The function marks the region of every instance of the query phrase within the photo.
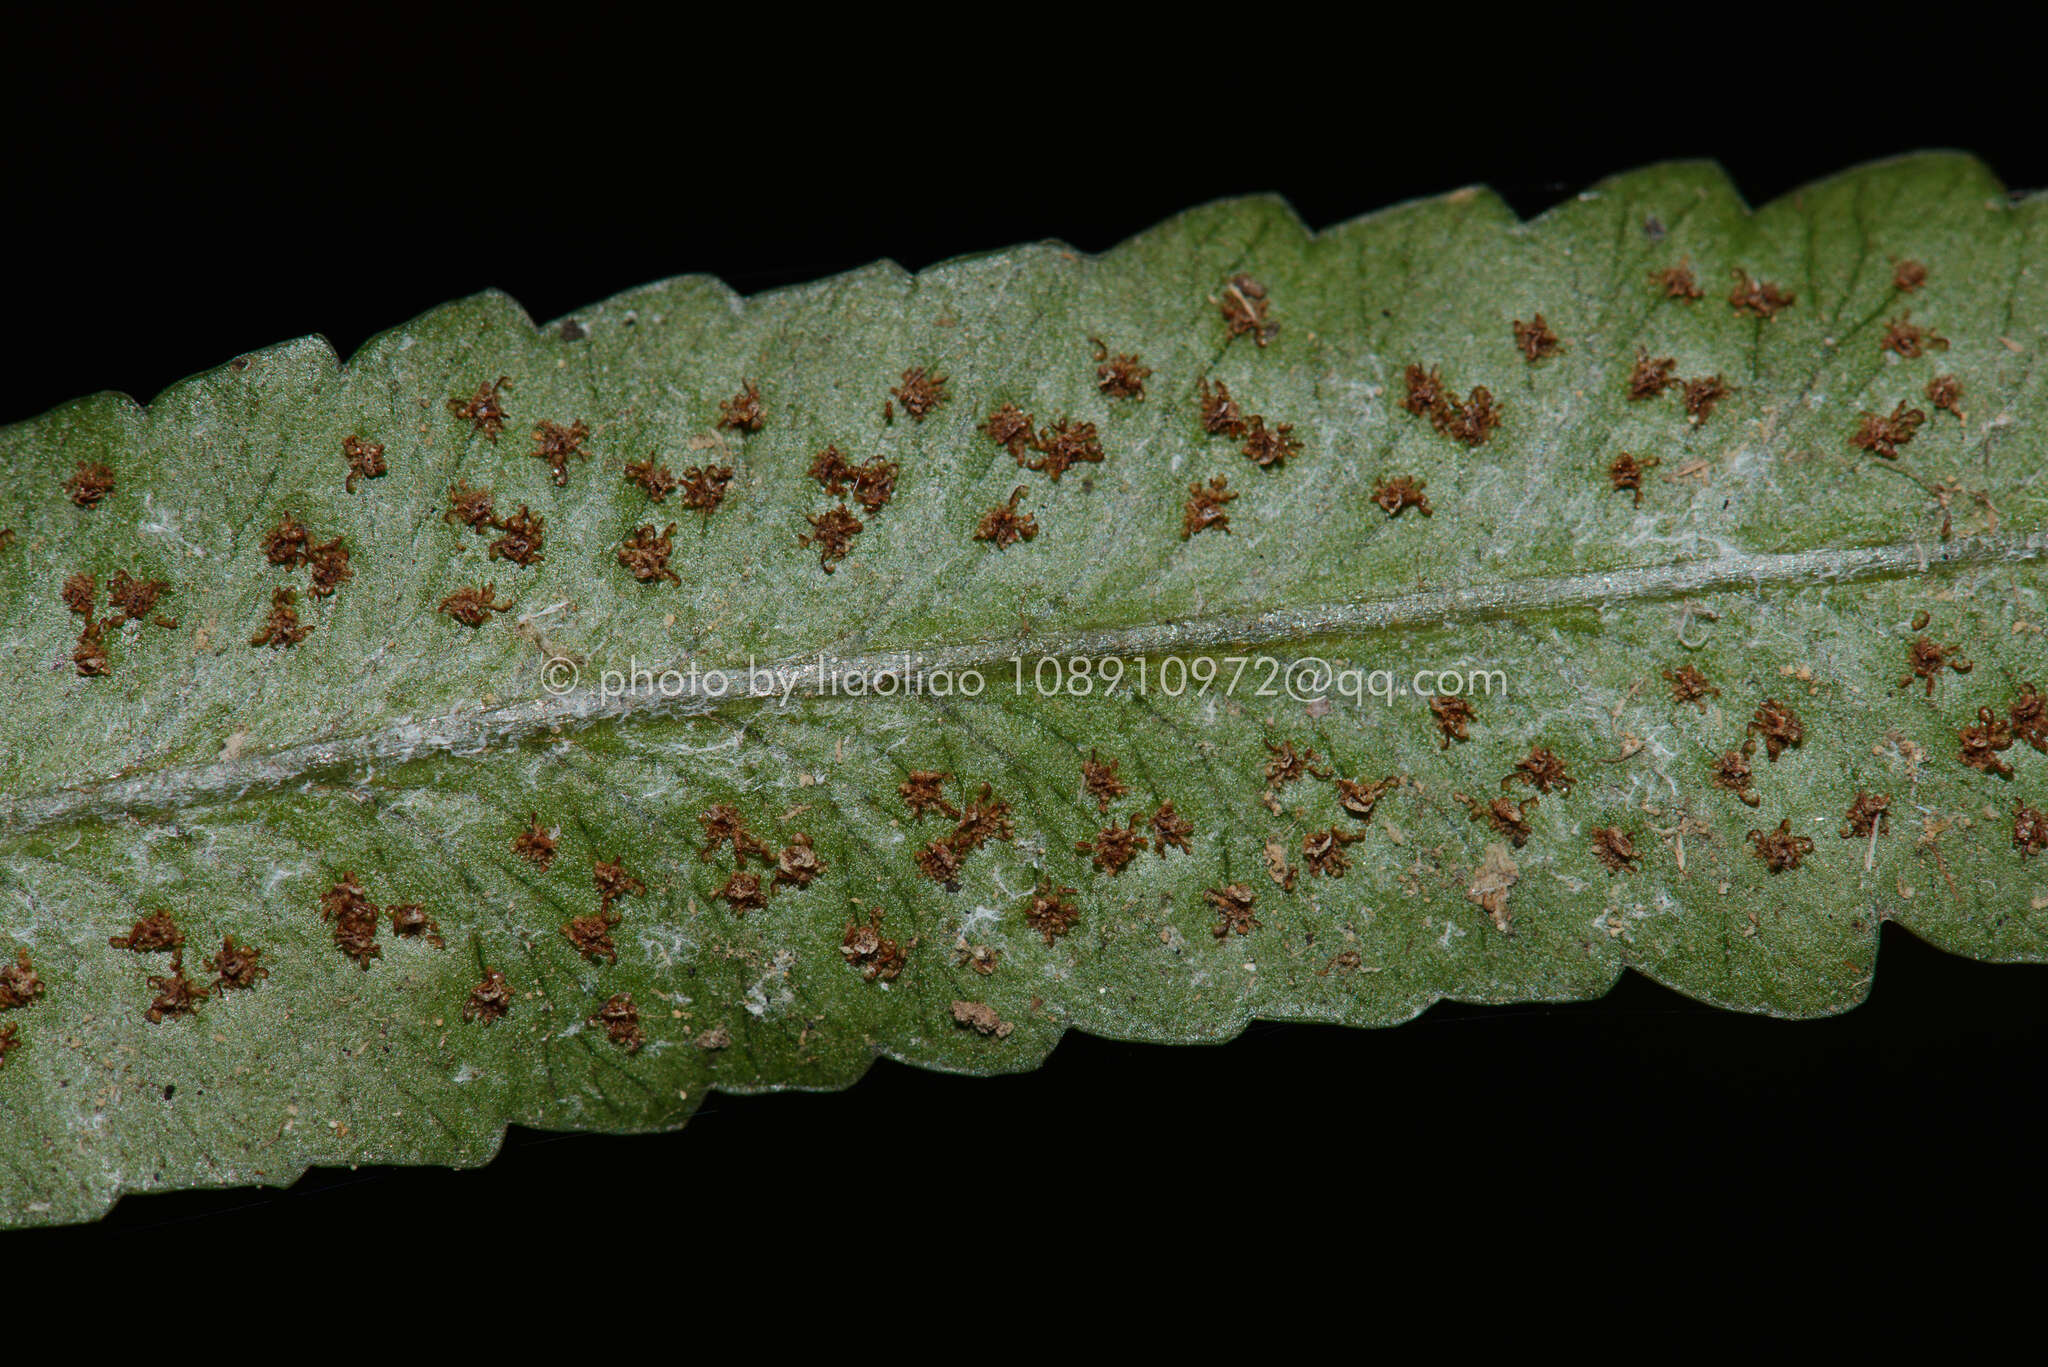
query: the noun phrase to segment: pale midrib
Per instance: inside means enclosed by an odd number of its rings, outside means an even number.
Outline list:
[[[1129,657],[1304,641],[1347,633],[1436,626],[1465,620],[1656,599],[1738,588],[1817,586],[2048,557],[2048,531],[2028,534],[1777,554],[1746,553],[1645,567],[1524,579],[1452,589],[1427,589],[1379,598],[1131,627],[856,655],[816,652],[753,668],[702,668],[609,698],[586,684],[560,696],[396,724],[366,735],[294,745],[268,753],[0,799],[0,823],[10,835],[75,820],[144,811],[167,811],[283,787],[336,769],[365,769],[434,754],[473,754],[571,728],[636,716],[693,715],[757,699],[816,696],[824,674],[898,680],[1050,656]]]

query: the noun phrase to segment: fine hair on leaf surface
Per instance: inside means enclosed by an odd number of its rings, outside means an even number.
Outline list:
[[[488,1162],[507,1124],[620,1132],[681,1125],[708,1092],[848,1086],[879,1056],[983,1075],[1034,1068],[1068,1029],[1159,1043],[1227,1041],[1255,1018],[1393,1026],[1433,1004],[1596,998],[1627,968],[1727,1009],[1803,1019],[1847,1010],[1869,993],[1882,922],[1985,961],[2039,961],[2048,942],[2048,478],[2048,214],[1966,157],[1939,153],[1857,168],[1752,211],[1713,166],[1681,162],[1620,174],[1525,223],[1484,190],[1413,202],[1312,233],[1271,197],[1198,207],[1096,257],[1039,243],[906,273],[887,263],[751,298],[692,275],[648,285],[540,327],[500,293],[450,302],[338,358],[317,338],[256,351],[141,404],[104,393],[0,430],[0,604],[9,651],[0,806],[1,1222],[90,1220],[128,1191],[291,1181],[310,1164]]]

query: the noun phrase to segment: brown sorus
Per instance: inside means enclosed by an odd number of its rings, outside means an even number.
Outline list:
[[[470,628],[480,626],[493,612],[502,613],[509,610],[512,604],[496,602],[493,583],[478,587],[463,587],[442,599],[438,610]]]
[[[1644,458],[1625,451],[1618,454],[1610,464],[1607,472],[1613,491],[1632,491],[1634,504],[1639,507],[1643,498],[1643,482],[1646,474],[1660,464],[1660,458],[1653,456]]]
[[[1318,753],[1311,746],[1298,752],[1292,740],[1283,740],[1277,745],[1267,741],[1266,748],[1272,757],[1264,766],[1264,773],[1268,786],[1275,789],[1309,776],[1319,779],[1331,778],[1331,770],[1319,764]]]
[[[574,917],[560,928],[563,935],[586,961],[616,963],[617,953],[610,929],[622,920],[620,914],[607,908],[596,913]]]
[[[1362,820],[1370,820],[1378,801],[1398,784],[1398,778],[1390,777],[1379,781],[1363,781],[1339,778],[1334,780],[1339,796],[1339,805],[1349,814]]]
[[[1286,459],[1299,455],[1303,444],[1292,436],[1293,424],[1280,422],[1269,429],[1263,416],[1255,415],[1250,418],[1241,450],[1245,457],[1261,468],[1270,468],[1284,464]]]
[[[1681,383],[1675,373],[1677,361],[1672,357],[1651,358],[1647,353],[1639,352],[1628,381],[1628,399],[1637,401],[1655,398],[1672,386]]]
[[[1919,427],[1926,421],[1926,413],[1901,399],[1889,416],[1882,416],[1868,411],[1860,412],[1858,426],[1848,439],[1851,446],[1888,459],[1895,459],[1899,454],[1898,447],[1911,443]]]
[[[1101,463],[1105,458],[1098,438],[1096,425],[1091,422],[1074,420],[1063,416],[1059,421],[1041,432],[1033,448],[1038,454],[1036,459],[1028,459],[1023,462],[1026,468],[1046,473],[1057,483],[1067,469],[1078,463]]]
[[[1879,343],[1880,351],[1892,351],[1903,359],[1919,359],[1930,350],[1948,350],[1949,344],[1947,339],[1910,321],[1910,313],[1888,321],[1885,333]]]
[[[465,1022],[480,1022],[488,1027],[503,1018],[510,1010],[514,1002],[514,994],[504,974],[496,969],[486,968],[482,981],[472,989],[464,1006],[462,1015]]]
[[[173,950],[167,975],[147,977],[147,986],[157,994],[144,1015],[152,1023],[161,1023],[164,1019],[190,1015],[207,994],[207,990],[187,976],[183,968],[181,950]]]
[[[612,996],[586,1021],[587,1025],[603,1028],[610,1042],[630,1053],[636,1053],[646,1044],[646,1036],[640,1024],[637,1006],[630,993],[617,993]]]
[[[1229,517],[1225,505],[1239,497],[1238,493],[1229,489],[1226,477],[1219,475],[1211,478],[1207,486],[1197,482],[1189,486],[1189,495],[1185,502],[1182,537],[1185,541],[1201,531],[1212,529],[1228,533]]]
[[[716,803],[697,815],[697,821],[704,830],[706,843],[696,851],[701,862],[709,862],[723,846],[730,844],[736,865],[743,865],[750,854],[765,865],[773,865],[774,859],[766,844],[748,830],[744,818],[737,808],[727,803]]]
[[[936,883],[951,885],[959,874],[962,864],[961,854],[947,839],[934,839],[919,849],[914,857],[922,875]]]
[[[90,509],[112,493],[115,487],[115,478],[112,470],[104,463],[80,461],[76,465],[73,473],[64,483],[63,487],[70,500],[77,506]]]
[[[4,1067],[7,1056],[20,1046],[19,1027],[11,1024],[0,1028],[0,1067]]]
[[[1411,476],[1403,475],[1390,478],[1381,478],[1376,482],[1371,499],[1391,517],[1397,517],[1405,509],[1413,507],[1424,517],[1432,517],[1433,509],[1425,492],[1427,481],[1415,479]]]
[[[705,466],[689,466],[684,471],[681,484],[683,506],[708,514],[716,512],[735,477],[735,471],[730,467],[713,464]]]
[[[1641,866],[1642,858],[1629,835],[1615,826],[1595,826],[1590,832],[1590,846],[1596,858],[1611,873],[1632,872]]]
[[[816,453],[808,470],[809,477],[815,480],[830,494],[842,497],[848,492],[847,485],[854,468],[843,452],[834,444],[829,444],[826,448]]]
[[[2020,802],[2015,802],[2013,844],[2022,851],[2023,856],[2035,856],[2048,849],[2048,813]]]
[[[1734,794],[1747,805],[1753,807],[1759,805],[1761,798],[1753,789],[1754,776],[1749,757],[1753,751],[1753,742],[1748,742],[1740,750],[1732,749],[1726,751],[1714,761],[1711,767],[1710,780],[1714,785]]]
[[[1150,368],[1143,366],[1138,355],[1129,353],[1110,354],[1105,344],[1099,339],[1090,338],[1094,348],[1093,359],[1096,363],[1097,389],[1112,398],[1133,398],[1143,401],[1145,380],[1154,373]]]
[[[642,526],[629,535],[616,552],[618,563],[629,570],[636,580],[642,583],[664,580],[679,586],[682,580],[668,567],[673,548],[672,539],[677,526],[672,523],[658,534],[652,524]]]
[[[718,427],[751,433],[760,431],[765,422],[765,412],[761,402],[757,382],[743,379],[741,388],[732,398],[719,401]]]
[[[1768,319],[1795,302],[1795,296],[1770,282],[1755,280],[1743,269],[1733,268],[1731,274],[1736,283],[1729,296],[1729,303],[1737,315]]]
[[[1966,766],[2002,777],[2010,777],[2014,772],[2011,766],[2001,758],[2001,753],[2012,746],[2013,738],[2006,722],[1996,718],[1988,707],[1980,707],[1977,712],[1978,722],[1961,728],[1959,760]]]
[[[1467,808],[1469,821],[1489,823],[1497,832],[1507,836],[1516,848],[1524,846],[1533,832],[1526,816],[1539,804],[1540,799],[1533,797],[1525,799],[1519,804],[1505,797],[1482,801],[1461,792],[1452,794],[1454,798]]]
[[[1925,391],[1926,398],[1937,411],[1949,411],[1960,419],[1963,415],[1960,405],[1964,387],[1955,375],[1939,375],[1929,382]]]
[[[474,489],[465,481],[459,481],[449,487],[449,507],[444,513],[444,523],[460,522],[481,535],[495,520],[493,492],[490,488]]]
[[[899,469],[898,462],[880,457],[874,457],[849,471],[854,499],[866,511],[871,514],[878,512],[892,500]]]
[[[1444,434],[1463,444],[1474,447],[1484,444],[1501,423],[1501,414],[1489,390],[1484,386],[1474,386],[1465,401],[1447,400],[1438,427]]]
[[[1690,302],[1700,300],[1703,295],[1690,264],[1683,262],[1677,265],[1651,271],[1650,279],[1662,290],[1664,298]]]
[[[263,535],[260,545],[269,563],[290,569],[300,567],[308,562],[311,540],[310,531],[286,510],[280,516],[278,523]]]
[[[1859,790],[1846,812],[1844,823],[1838,833],[1842,839],[1867,838],[1874,834],[1889,834],[1890,795],[1869,793]]]
[[[313,627],[300,625],[295,606],[297,599],[296,591],[289,587],[280,587],[273,590],[270,613],[262,626],[249,643],[255,647],[270,646],[274,648],[294,647],[311,634]]]
[[[579,419],[567,426],[543,419],[531,433],[536,447],[530,454],[549,466],[552,483],[559,487],[566,486],[568,479],[568,463],[571,457],[590,460],[590,453],[582,449],[590,434],[589,427]]]
[[[938,810],[950,819],[958,820],[961,815],[960,811],[945,799],[942,792],[942,785],[953,776],[949,773],[940,771],[911,771],[898,789],[899,794],[908,806],[913,819],[920,819],[927,808]]]
[[[777,857],[772,882],[774,886],[791,885],[804,888],[827,871],[828,865],[815,851],[810,834],[799,832],[792,837],[792,843],[784,848]]]
[[[307,562],[311,570],[311,580],[308,590],[310,596],[320,598],[331,597],[339,586],[353,578],[349,552],[341,537],[336,537],[327,542],[312,546],[307,553]]]
[[[1121,780],[1119,772],[1121,760],[1117,759],[1101,760],[1097,751],[1091,748],[1089,757],[1081,762],[1085,793],[1097,801],[1099,813],[1107,813],[1113,800],[1129,792],[1128,786]]]
[[[549,870],[556,856],[558,833],[543,827],[536,813],[530,813],[528,828],[520,833],[511,844],[513,852],[532,863],[543,873]]]
[[[1798,868],[1804,858],[1814,850],[1814,842],[1809,838],[1790,834],[1788,817],[1774,831],[1766,832],[1753,829],[1747,832],[1747,838],[1752,842],[1752,855],[1765,864],[1771,873]]]
[[[1674,703],[1693,703],[1702,714],[1706,711],[1705,697],[1719,696],[1720,690],[1710,682],[1698,668],[1686,663],[1675,670],[1665,670],[1660,674],[1671,686]]]
[[[1017,404],[1005,402],[992,411],[979,429],[993,441],[1008,450],[1021,466],[1025,463],[1025,451],[1037,443],[1033,417],[1018,408]]]
[[[1014,837],[1014,821],[1009,804],[996,798],[991,783],[982,782],[977,799],[969,801],[949,841],[952,848],[963,856],[980,848],[990,840],[1011,841]]]
[[[904,944],[882,935],[883,915],[880,909],[871,907],[868,919],[865,923],[853,918],[847,922],[843,933],[841,951],[849,966],[859,971],[865,981],[893,982],[900,976],[907,963],[909,951],[917,944],[916,936]]]
[[[1180,814],[1171,800],[1161,802],[1150,819],[1155,854],[1164,858],[1169,845],[1185,853],[1192,853],[1188,839],[1194,832],[1193,824]]]
[[[2023,684],[2018,698],[2009,706],[2011,728],[2016,739],[2023,741],[2038,751],[2048,754],[2048,698],[2034,684]]]
[[[983,977],[993,974],[999,963],[1002,953],[985,944],[969,945],[963,934],[956,939],[952,961],[958,966],[967,967]]]
[[[1448,750],[1452,741],[1469,741],[1469,725],[1475,718],[1475,713],[1469,702],[1463,698],[1444,695],[1430,696],[1428,702],[1434,722],[1439,731],[1440,748]]]
[[[971,1029],[982,1036],[1000,1038],[1006,1038],[1015,1031],[1013,1023],[1002,1020],[998,1012],[985,1003],[954,999],[949,1006],[956,1025],[964,1029]]]
[[[1556,789],[1569,796],[1574,782],[1562,760],[1546,747],[1534,746],[1524,759],[1518,762],[1513,772],[1502,779],[1501,787],[1504,792],[1514,782],[1527,783],[1541,793],[1547,794]]]
[[[1918,260],[1907,259],[1897,262],[1893,279],[1894,287],[1901,292],[1911,293],[1920,288],[1928,279],[1928,268]]]
[[[342,445],[343,454],[348,464],[348,473],[345,479],[345,491],[353,493],[358,479],[383,477],[387,472],[384,445],[368,441],[355,434],[344,438]]]
[[[668,494],[678,487],[679,482],[675,475],[651,455],[647,459],[636,462],[627,462],[623,468],[624,478],[640,487],[650,500],[656,503],[663,502]]]
[[[1223,939],[1232,933],[1242,936],[1248,935],[1251,930],[1262,927],[1254,913],[1257,897],[1246,885],[1234,883],[1221,888],[1207,889],[1202,893],[1204,900],[1220,917],[1211,932],[1216,939]]]
[[[1353,833],[1333,826],[1326,830],[1305,833],[1302,843],[1303,864],[1312,876],[1341,877],[1349,870],[1350,862],[1343,846],[1365,839],[1364,833]]]
[[[161,580],[145,580],[133,578],[124,570],[117,570],[108,582],[107,595],[109,606],[116,609],[116,625],[129,620],[141,620],[152,612],[160,598],[171,589],[168,582]],[[159,625],[171,625],[162,619],[158,619]]]
[[[0,1010],[13,1010],[27,1006],[44,993],[44,985],[33,967],[29,953],[25,948],[18,948],[13,964],[0,967]]]
[[[459,420],[471,423],[474,431],[480,432],[489,440],[495,443],[504,430],[506,414],[502,401],[501,390],[509,384],[509,377],[501,376],[491,383],[480,383],[468,399],[452,398],[447,401],[450,412]]]
[[[1260,348],[1267,346],[1279,332],[1279,324],[1269,319],[1270,304],[1265,287],[1246,273],[1238,273],[1227,282],[1217,302],[1227,325],[1226,341],[1233,341],[1240,336],[1250,335]]]
[[[111,623],[107,620],[94,620],[89,617],[82,627],[71,657],[77,674],[82,677],[100,677],[110,673],[111,663],[104,644],[104,634]]]
[[[1787,748],[1797,748],[1803,744],[1804,730],[1802,721],[1789,706],[1773,698],[1767,698],[1756,709],[1745,729],[1746,736],[1762,736],[1769,762],[1774,762]]]
[[[744,871],[735,871],[711,894],[714,899],[725,901],[736,914],[742,916],[750,910],[757,910],[767,905],[767,892],[757,874]]]
[[[440,933],[437,921],[427,913],[423,903],[397,904],[388,908],[393,933],[397,938],[422,939],[435,948],[445,948],[445,942]]]
[[[888,391],[914,421],[921,421],[945,401],[948,377],[914,365],[903,372],[899,384]]]
[[[242,990],[254,987],[259,979],[269,976],[269,970],[258,963],[263,951],[253,946],[238,944],[234,936],[230,934],[224,937],[220,951],[206,960],[203,965],[205,971],[214,975],[211,991],[215,995],[224,995],[231,990]]]
[[[645,894],[644,884],[625,870],[621,861],[593,861],[593,882],[600,899],[601,908],[608,910],[617,899],[626,896],[640,896]]]
[[[1095,867],[1099,870],[1114,875],[1120,874],[1148,844],[1148,838],[1142,829],[1144,818],[1140,813],[1132,813],[1126,826],[1109,825],[1101,828],[1093,839],[1075,842],[1073,848],[1078,853],[1089,854]]]
[[[1682,397],[1689,421],[1695,425],[1703,424],[1711,415],[1716,405],[1732,392],[1720,374],[1707,377],[1691,379],[1682,381]]]
[[[488,559],[503,559],[520,566],[529,566],[542,558],[545,534],[545,517],[533,513],[523,503],[518,512],[510,518],[492,521],[490,525],[501,533],[488,547]]]
[[[60,598],[71,613],[88,617],[92,616],[98,589],[96,577],[85,571],[79,571],[67,577],[60,590]]]
[[[798,538],[798,544],[806,546],[815,544],[819,550],[821,566],[828,575],[835,572],[836,564],[850,553],[853,540],[864,528],[864,524],[848,510],[843,503],[820,515],[805,515],[813,531]]]
[[[1916,678],[1924,681],[1926,696],[1932,698],[1941,670],[1945,667],[1958,674],[1970,672],[1974,667],[1972,661],[1958,653],[1958,648],[1951,644],[1937,643],[1924,635],[1909,643],[1906,650],[1909,672],[1898,680],[1898,688],[1908,687]]]
[[[1403,410],[1418,416],[1434,417],[1450,400],[1437,366],[1425,370],[1420,364],[1412,363],[1406,366],[1404,373],[1405,395],[1402,401]]]
[[[1040,934],[1046,947],[1052,946],[1056,938],[1065,936],[1080,919],[1081,912],[1069,899],[1076,895],[1076,889],[1058,885],[1046,879],[1036,884],[1025,910],[1026,925],[1032,930]]]
[[[1014,488],[1006,503],[996,505],[983,514],[974,533],[974,539],[992,542],[998,550],[1036,536],[1038,527],[1034,516],[1017,512],[1017,503],[1027,490],[1020,484]]]
[[[128,933],[109,938],[110,947],[138,953],[162,952],[181,948],[185,938],[169,911],[160,909],[134,922]]]
[[[379,911],[369,898],[353,872],[348,872],[320,898],[322,918],[333,923],[333,939],[336,946],[361,969],[368,970],[372,958],[381,957],[381,948],[375,941]]]
[[[1516,347],[1521,351],[1528,362],[1534,364],[1557,354],[1562,350],[1562,343],[1541,312],[1537,312],[1529,322],[1514,320],[1512,327]]]
[[[1200,381],[1200,412],[1202,425],[1208,434],[1241,437],[1248,431],[1249,422],[1224,382],[1218,381],[1213,384],[1206,377]]]

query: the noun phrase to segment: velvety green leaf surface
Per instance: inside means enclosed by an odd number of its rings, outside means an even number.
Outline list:
[[[371,341],[344,366],[318,338],[253,353],[138,404],[102,394],[0,432],[0,648],[0,961],[26,953],[43,991],[0,1017],[0,1217],[20,1224],[92,1218],[125,1191],[293,1180],[309,1163],[485,1162],[507,1123],[625,1131],[679,1125],[710,1090],[844,1087],[878,1055],[965,1073],[1030,1069],[1068,1028],[1156,1042],[1227,1040],[1254,1017],[1391,1025],[1436,1002],[1596,997],[1628,966],[1711,1003],[1796,1018],[1845,1010],[1868,992],[1882,920],[1979,959],[2039,960],[2048,942],[2048,862],[2016,840],[2016,811],[2048,805],[2048,756],[2017,739],[1987,771],[1958,757],[1979,707],[2008,728],[2043,667],[2048,216],[1965,157],[1932,154],[1856,170],[1751,213],[1714,167],[1678,163],[1619,176],[1525,224],[1483,190],[1403,206],[1314,234],[1268,198],[1198,208],[1098,258],[1036,244],[906,274],[890,265],[750,299],[694,277],[644,287],[541,329],[498,294],[455,302]],[[774,852],[808,836],[826,871],[742,916],[715,895],[735,869],[731,847],[703,860],[700,814],[723,802]],[[157,909],[173,914],[193,981],[227,935],[261,949],[262,980],[150,1022],[171,957],[108,944]],[[808,472],[823,447],[898,464],[895,491],[828,575],[807,521],[841,504]],[[990,784],[1015,824],[939,883],[915,854],[954,825],[900,795],[912,771],[942,771],[956,807]],[[979,430],[998,405],[1095,424],[1104,459],[1049,479]],[[106,629],[107,674],[81,677],[65,579],[93,574],[98,621],[115,571],[171,585],[150,617]],[[422,903],[446,947],[381,926],[367,970],[337,949],[320,897],[352,870],[378,907]],[[1500,427],[1468,446],[1402,406],[1411,362],[1494,394]],[[521,567],[444,514],[458,480],[545,517],[545,558]],[[1075,844],[1167,801],[1188,821],[1188,842],[1107,873]],[[1712,778],[1767,698],[1796,711],[1804,739],[1774,760],[1754,749],[1754,808]],[[325,599],[262,545],[284,515],[347,546],[352,577]],[[1205,379],[1301,443],[1265,469],[1202,424]],[[615,963],[581,957],[561,927],[600,908],[592,865],[613,859],[645,887],[616,901]],[[734,470],[715,513],[649,502],[625,463]],[[1407,687],[1416,670],[1498,673],[1457,741]],[[1730,390],[1696,423],[1678,392],[1627,397],[1639,354]],[[1290,663],[1388,671],[1399,695],[1359,699],[1281,682]],[[872,909],[906,953],[899,977],[868,980],[842,944]],[[674,578],[637,582],[617,554],[635,528],[673,524]],[[1893,459],[1851,445],[1862,418],[1907,402],[1927,418]],[[1241,272],[1264,287],[1272,338],[1228,337],[1225,305]],[[1080,918],[1048,942],[1024,920],[1038,882],[1069,888]],[[1102,392],[1093,338],[1151,368],[1142,400]],[[529,436],[540,421],[589,427],[558,487]],[[1190,485],[1227,479],[1229,528],[1183,535]],[[946,375],[945,400],[920,421],[887,399],[911,366]],[[503,375],[504,435],[490,442],[449,406]],[[974,532],[1017,487],[1037,535],[999,550]],[[284,586],[311,634],[287,650],[249,644]],[[894,681],[886,698],[821,689],[820,653]],[[1223,936],[1205,892],[1239,884],[1256,896],[1256,928]],[[446,595],[490,582],[505,611],[470,629],[437,609]],[[1730,306],[1735,269],[1793,296],[1768,319]],[[1555,754],[1573,783],[1545,793],[1509,778],[1535,746]],[[621,992],[635,1002],[643,1047],[614,1045],[594,1013]],[[757,382],[766,423],[755,433],[716,425],[743,378]],[[1373,496],[1398,475],[1424,481],[1432,515],[1386,513]],[[634,665],[701,672],[626,698],[601,686]],[[1751,839],[1783,823],[1813,849],[1774,872]],[[389,473],[344,487],[349,436],[382,444]],[[487,969],[516,995],[495,1024],[463,1018]],[[1342,808],[1335,779],[1396,780],[1365,820]],[[113,492],[84,508],[63,487],[81,461],[111,468]],[[560,836],[547,872],[512,849],[532,813]],[[1840,835],[1859,792],[1891,800],[1874,837]],[[902,682],[974,671],[980,696],[907,695]],[[1120,687],[1079,693],[1071,658],[1120,660]],[[1512,329],[1541,311],[1562,349],[1531,363]],[[1348,869],[1317,875],[1303,837],[1336,827]],[[1082,781],[1092,751],[1127,785],[1103,812]],[[1523,844],[1474,807],[1504,795],[1527,808]],[[1913,677],[1907,652],[1921,638],[1970,663]],[[1940,335],[1917,357],[1880,346],[1896,319]],[[749,696],[749,663],[797,671],[788,695]],[[1641,865],[1610,870],[1594,846],[1602,828],[1628,836]],[[1651,274],[1685,262],[1705,297],[1671,299]],[[1609,475],[1623,451],[1650,460],[1638,502]],[[1284,743],[1317,756],[1298,782],[1268,776]],[[1687,665],[1719,691],[1682,704],[1666,676]],[[1198,660],[1224,661],[1214,685],[1161,688]],[[1959,414],[1928,402],[1937,375],[1960,382]]]

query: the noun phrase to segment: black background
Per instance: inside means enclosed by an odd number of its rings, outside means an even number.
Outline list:
[[[1097,251],[1195,202],[1239,192],[1284,193],[1313,227],[1407,198],[1485,182],[1530,215],[1609,172],[1674,155],[1718,158],[1754,204],[1862,159],[1941,145],[1978,150],[2010,186],[2048,185],[2023,86],[1979,64],[1968,71],[1913,62],[1925,45],[1911,34],[1860,48],[1645,13],[1597,31],[1426,33],[1316,28],[1304,11],[1285,32],[1187,30],[1167,43],[1160,15],[1063,17],[939,50],[923,17],[852,30],[828,64],[794,61],[781,12],[763,12],[753,30],[599,35],[476,11],[458,24],[417,17],[392,30],[336,13],[287,29],[252,20],[87,22],[68,32],[12,21],[2,233],[11,321],[0,331],[0,423],[102,387],[146,398],[180,377],[269,342],[323,332],[345,357],[369,335],[463,292],[499,286],[544,320],[651,278],[714,273],[744,291],[797,282],[887,256],[913,269],[962,252],[1054,236]],[[1787,1024],[1713,1012],[1632,976],[1603,1001],[1563,1008],[1443,1006],[1387,1032],[1259,1025],[1221,1048],[1162,1049],[1070,1036],[1038,1074],[987,1081],[936,1076],[885,1063],[849,1093],[734,1099],[714,1096],[680,1134],[631,1138],[514,1133],[490,1169],[316,1172],[288,1192],[194,1193],[125,1201],[103,1225],[47,1240],[197,1248],[261,1236],[280,1248],[447,1243],[478,1232],[716,1235],[718,1248],[829,1260],[841,1241],[892,1232],[948,1253],[964,1267],[1031,1265],[1048,1275],[1089,1263],[1073,1250],[1180,1247],[1203,1287],[1230,1277],[1228,1262],[1334,1240],[1400,1248],[1515,1229],[1513,1262],[1622,1226],[1746,1256],[1818,1237],[1860,1259],[1859,1238],[1879,1229],[1938,1235],[2017,1219],[2007,1183],[2039,1160],[2038,1093],[2048,1022],[2045,970],[1957,961],[1887,926],[1872,1000],[1842,1018]],[[1475,1247],[1454,1274],[1500,1276],[1501,1246]],[[1640,1255],[1619,1243],[1585,1272],[1589,1288]],[[1288,53],[1289,32],[1330,56],[1311,69]]]

